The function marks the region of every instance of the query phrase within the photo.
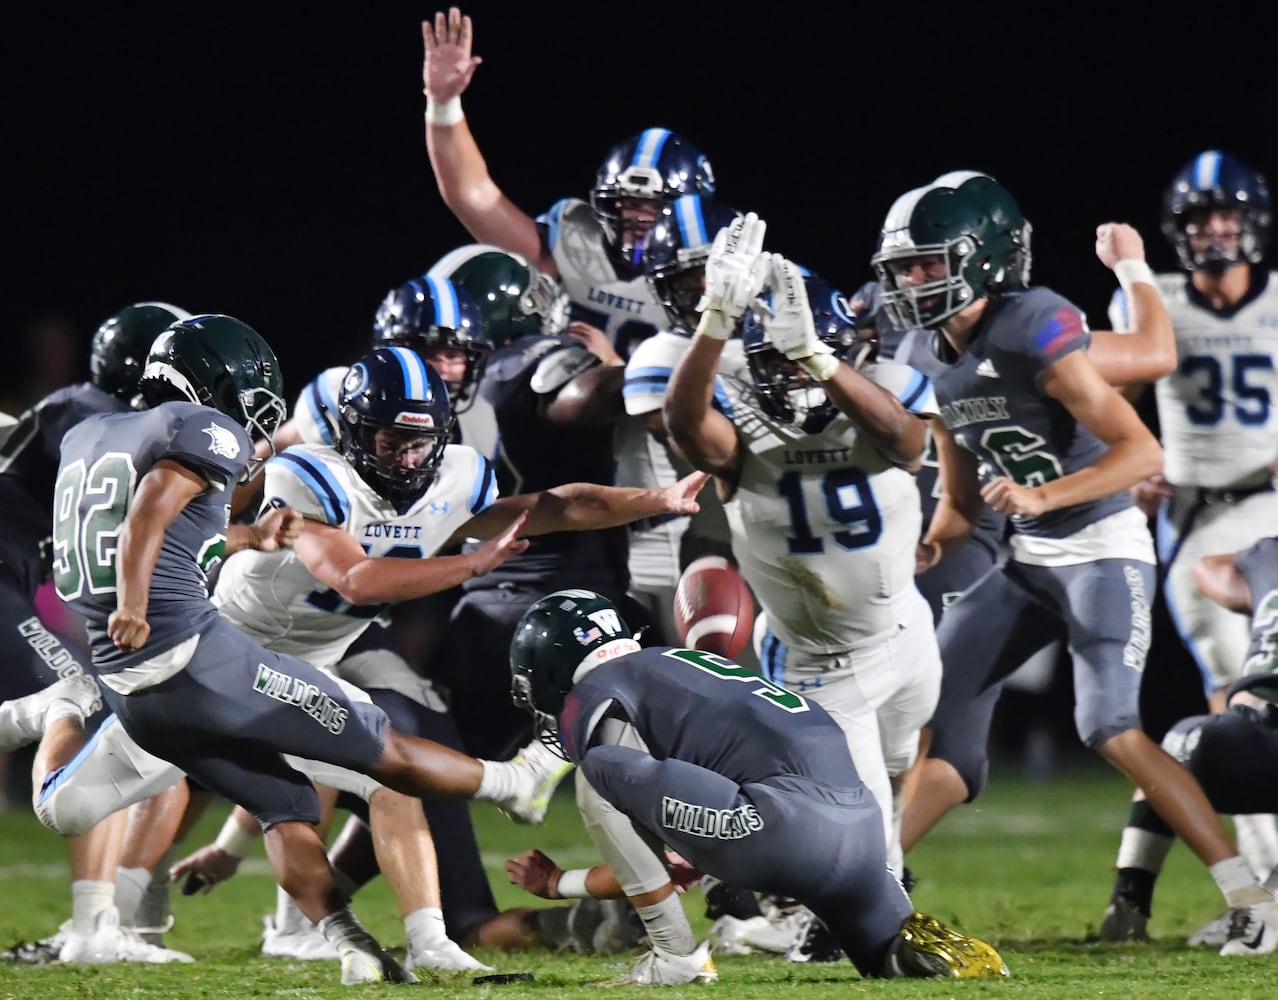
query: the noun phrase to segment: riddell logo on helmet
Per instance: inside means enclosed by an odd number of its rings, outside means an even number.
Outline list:
[[[433,417],[429,414],[410,412],[405,411],[398,414],[395,420],[395,424],[409,427],[420,428],[431,428],[435,427]]]

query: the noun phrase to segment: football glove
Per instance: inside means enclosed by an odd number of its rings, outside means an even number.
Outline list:
[[[719,339],[727,339],[753,303],[766,280],[768,257],[762,250],[767,224],[754,213],[748,213],[720,231],[715,237],[705,265],[705,290],[697,308],[703,315],[697,331]]]
[[[802,274],[794,263],[778,255],[772,255],[769,270],[769,284],[773,291],[771,308],[760,304],[759,317],[769,341],[775,349],[791,360],[796,361],[815,378],[823,381],[833,376],[838,364],[831,347],[817,336]]]

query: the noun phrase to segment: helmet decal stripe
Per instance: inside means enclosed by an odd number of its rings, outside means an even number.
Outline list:
[[[405,398],[418,401],[427,400],[428,377],[425,364],[415,352],[400,347],[387,348],[399,361],[403,377]]]
[[[671,134],[668,129],[658,128],[652,128],[644,131],[636,145],[636,150],[630,166],[645,167],[651,168],[655,167],[660,156],[665,143]]]
[[[1202,190],[1211,190],[1219,184],[1221,155],[1218,151],[1206,151],[1197,157],[1194,168],[1194,183],[1196,188]]]
[[[310,490],[321,503],[330,524],[337,525],[344,523],[350,515],[350,501],[342,486],[323,462],[315,462],[296,449],[290,448],[276,456],[274,460],[286,467]]]
[[[426,278],[434,304],[436,326],[447,329],[456,329],[460,326],[459,315],[459,308],[456,290],[451,281],[446,279],[437,279],[427,274]]]
[[[695,195],[681,196],[675,203],[675,212],[685,247],[696,247],[711,243],[711,238],[707,235],[700,197]]]
[[[497,489],[495,477],[492,465],[487,458],[479,455],[480,463],[472,489],[469,504],[469,510],[473,515],[477,515],[494,503],[497,498]]]

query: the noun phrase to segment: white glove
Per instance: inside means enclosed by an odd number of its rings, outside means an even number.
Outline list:
[[[771,255],[768,284],[772,291],[771,308],[761,308],[758,313],[768,339],[774,348],[790,360],[797,360],[819,353],[832,353],[832,349],[817,337],[804,280],[796,265],[779,255]]]
[[[726,340],[759,293],[766,278],[768,257],[762,250],[767,224],[754,213],[735,220],[716,235],[705,265],[705,290],[697,308],[704,314],[698,332]]]

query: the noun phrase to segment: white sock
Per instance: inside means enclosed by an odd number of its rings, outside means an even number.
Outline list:
[[[102,913],[114,907],[114,883],[89,880],[78,880],[71,883],[73,929],[78,933],[86,935],[91,934],[96,929],[98,918]]]
[[[275,927],[277,933],[300,933],[311,929],[311,923],[292,898],[281,888],[277,886],[277,905],[275,917]]]
[[[671,954],[678,955],[690,955],[696,949],[697,944],[678,894],[673,893],[663,901],[647,906],[635,908],[645,927],[652,944]]]
[[[1273,900],[1273,896],[1258,884],[1255,877],[1246,861],[1239,854],[1209,866],[1209,873],[1224,895],[1227,903],[1231,908],[1240,907]]]
[[[442,942],[448,940],[446,929],[441,909],[433,907],[425,907],[414,912],[405,917],[404,922],[409,952],[428,950],[436,948]]]
[[[130,927],[135,926],[137,913],[144,894],[150,882],[151,872],[144,868],[117,868],[114,887],[115,902],[120,915],[121,926]]]
[[[1233,816],[1237,844],[1240,852],[1248,862],[1259,879],[1265,879],[1278,865],[1278,831],[1272,814],[1246,814]]]
[[[1175,842],[1175,838],[1161,835],[1137,827],[1127,826],[1122,832],[1116,864],[1116,868],[1136,868],[1156,874],[1160,873],[1166,858]]]
[[[474,800],[501,805],[509,801],[515,794],[519,786],[519,772],[508,763],[485,760],[480,760],[483,772],[479,787],[473,796]]]

